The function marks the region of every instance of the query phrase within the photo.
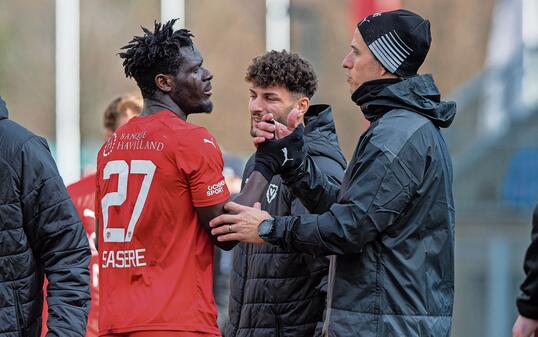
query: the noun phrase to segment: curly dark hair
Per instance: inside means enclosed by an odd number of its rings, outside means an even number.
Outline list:
[[[120,49],[125,51],[118,54],[123,60],[123,65],[126,77],[131,77],[135,79],[144,97],[151,97],[157,89],[154,79],[157,74],[168,74],[177,75],[177,70],[183,60],[180,50],[181,47],[189,46],[193,48],[192,35],[190,31],[185,29],[174,31],[173,26],[177,19],[173,19],[163,24],[155,22],[154,32],[149,31],[146,27],[141,27],[144,33],[144,36],[136,36],[125,46]]]
[[[273,50],[254,58],[246,73],[245,80],[252,83],[257,86],[265,87],[274,86],[283,86],[291,92],[304,95],[311,99],[317,88],[317,77],[311,64],[297,54],[288,52],[284,50],[278,51]]]

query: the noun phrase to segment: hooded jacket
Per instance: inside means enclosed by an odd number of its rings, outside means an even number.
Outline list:
[[[352,95],[371,124],[361,137],[347,169],[341,187],[326,180],[308,155],[299,170],[283,175],[286,184],[313,214],[299,216],[277,217],[268,241],[286,249],[321,255],[336,254],[333,275],[329,274],[328,307],[323,328],[323,335],[343,337],[418,336],[441,337],[450,335],[454,292],[454,204],[452,194],[452,164],[440,128],[450,126],[457,108],[453,102],[442,102],[431,75],[418,75],[410,78],[369,83],[362,86]]]
[[[314,334],[317,323],[321,321],[326,302],[326,282],[328,259],[322,256],[318,257],[311,255],[283,249],[273,245],[257,245],[240,243],[234,248],[233,265],[230,283],[229,319],[225,331],[224,337],[268,336],[310,337]],[[343,176],[346,163],[338,144],[331,109],[328,105],[312,105],[305,115],[305,149],[319,168],[334,184],[340,184]],[[297,199],[293,197],[283,184],[280,176],[273,176],[261,200],[262,208],[272,215],[305,214],[306,210]],[[254,170],[254,156],[247,163],[244,173],[243,182]]]
[[[43,305],[43,291],[44,273],[48,278],[47,299],[49,311],[47,336],[84,336],[90,303],[89,282],[89,272],[90,250],[84,229],[55,165],[45,140],[35,135],[16,123],[9,120],[5,103],[0,98],[0,296],[0,337],[39,337],[41,332],[41,317]]]

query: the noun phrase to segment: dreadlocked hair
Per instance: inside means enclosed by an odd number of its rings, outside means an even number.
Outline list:
[[[123,65],[126,77],[130,77],[135,79],[142,93],[143,97],[152,97],[157,89],[154,79],[157,74],[168,74],[177,75],[177,70],[183,61],[180,49],[182,47],[189,46],[193,48],[192,35],[190,31],[185,29],[174,31],[173,26],[177,19],[173,19],[163,24],[155,22],[154,32],[149,31],[146,27],[141,27],[144,33],[144,36],[134,36],[132,40],[125,46],[120,49],[125,51],[118,54],[123,60]]]

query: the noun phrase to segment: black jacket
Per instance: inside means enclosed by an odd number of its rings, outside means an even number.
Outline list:
[[[412,337],[425,336],[437,337],[450,336],[454,289],[454,206],[452,194],[452,168],[449,154],[439,128],[449,126],[455,115],[455,104],[440,101],[440,95],[430,75],[422,75],[382,85],[370,83],[359,88],[354,96],[371,124],[360,139],[341,186],[334,185],[323,178],[315,164],[308,156],[300,169],[290,176],[284,176],[286,183],[310,211],[321,215],[306,215],[298,217],[277,217],[269,241],[284,248],[315,254],[337,254],[334,283],[329,282],[329,301],[324,329],[331,336],[347,337],[400,336]]]
[[[517,299],[517,305],[519,313],[523,316],[532,319],[538,319],[538,205],[534,211],[532,222],[532,230],[531,243],[526,252],[524,263],[524,269],[526,277],[521,286],[521,292]]]
[[[49,309],[48,327],[49,331],[47,336],[84,336],[90,303],[89,272],[90,250],[84,229],[51,156],[46,142],[43,138],[36,136],[16,123],[7,119],[7,110],[4,102],[0,99],[0,297],[0,337],[40,337],[43,300],[43,282],[45,273],[48,279],[47,298]]]
[[[230,285],[229,318],[225,331],[224,337],[269,336],[311,337],[314,333],[317,323],[321,321],[326,302],[325,291],[328,262],[327,257],[316,257],[310,254],[298,253],[269,244],[265,245],[240,244],[234,248],[233,268]],[[315,105],[310,107],[305,117],[305,148],[319,168],[335,183],[340,184],[346,163],[338,144],[330,107],[326,105]],[[280,176],[273,176],[261,201],[263,209],[274,215],[304,214],[308,211],[294,198],[283,184]],[[251,157],[245,168],[243,181],[252,173],[254,165],[254,157]]]

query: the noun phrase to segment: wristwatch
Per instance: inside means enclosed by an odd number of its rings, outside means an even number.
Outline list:
[[[258,233],[261,239],[265,240],[266,241],[273,232],[274,230],[274,223],[275,219],[271,217],[270,218],[263,220],[260,224],[258,228]]]

